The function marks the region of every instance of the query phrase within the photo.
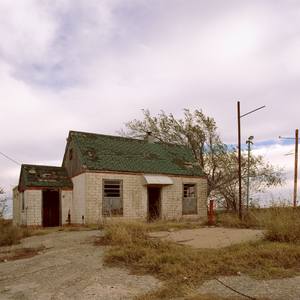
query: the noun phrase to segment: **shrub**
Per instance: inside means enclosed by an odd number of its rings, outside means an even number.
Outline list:
[[[8,245],[18,244],[22,238],[25,238],[34,235],[40,235],[39,231],[27,228],[23,228],[16,226],[13,225],[11,220],[0,219],[0,246],[10,246]]]
[[[281,242],[298,243],[300,242],[300,210],[292,208],[274,208],[270,209],[270,217],[266,223],[266,237],[268,240]]]

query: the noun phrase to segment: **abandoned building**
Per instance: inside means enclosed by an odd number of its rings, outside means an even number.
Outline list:
[[[60,226],[68,223],[77,224],[92,224],[100,222],[106,218],[119,218],[151,220],[158,218],[163,219],[171,219],[192,218],[205,219],[207,214],[207,180],[205,175],[194,159],[191,150],[182,146],[154,142],[151,133],[143,140],[122,137],[80,132],[70,131],[61,167],[22,164],[18,186],[13,190],[13,219],[15,224],[27,226]]]

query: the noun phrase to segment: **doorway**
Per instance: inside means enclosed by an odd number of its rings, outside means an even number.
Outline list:
[[[148,187],[148,220],[151,221],[158,219],[161,217],[161,188],[157,187]]]
[[[58,190],[45,190],[43,191],[42,212],[42,223],[43,227],[55,227],[60,225],[60,195]]]

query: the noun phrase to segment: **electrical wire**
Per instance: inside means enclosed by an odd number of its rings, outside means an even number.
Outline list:
[[[10,157],[4,153],[0,151],[0,155],[1,155],[8,160],[18,165],[21,165],[21,163],[20,163],[14,159]]]

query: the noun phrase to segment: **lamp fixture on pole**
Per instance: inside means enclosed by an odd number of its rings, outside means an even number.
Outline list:
[[[247,211],[249,208],[249,204],[250,188],[250,158],[251,146],[253,143],[254,136],[250,136],[246,142],[247,145],[248,143],[248,155],[247,172],[247,205]]]

